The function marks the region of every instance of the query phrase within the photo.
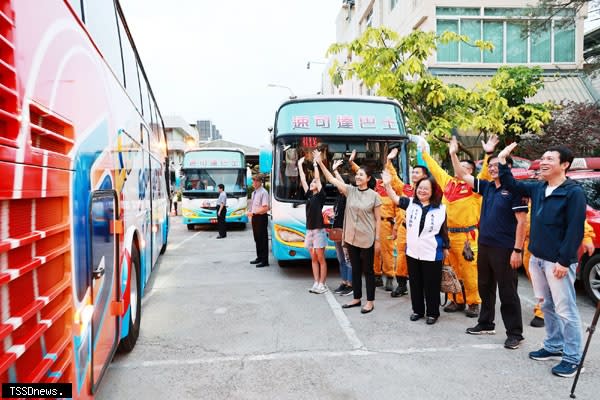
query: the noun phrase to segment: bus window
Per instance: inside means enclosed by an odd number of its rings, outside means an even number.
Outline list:
[[[125,73],[125,85],[128,95],[141,114],[142,109],[140,95],[140,85],[139,83],[137,62],[134,51],[120,19],[118,20],[123,54],[123,61]]]
[[[117,22],[117,15],[113,0],[94,0],[85,3],[85,9],[84,13],[85,23],[94,41],[102,53],[103,57],[107,61],[113,72],[122,84],[124,83],[122,59]]]
[[[138,66],[138,74],[140,85],[142,109],[142,114],[147,122],[150,120],[150,111],[148,99],[148,93],[147,84],[143,74]]]

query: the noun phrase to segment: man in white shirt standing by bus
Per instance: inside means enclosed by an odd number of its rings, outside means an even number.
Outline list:
[[[220,183],[222,184],[218,184],[218,190],[219,194],[217,202],[217,219],[219,235],[216,239],[221,239],[226,237],[226,208],[227,198],[225,190],[224,184]]]
[[[260,268],[269,266],[268,259],[268,217],[267,213],[269,210],[269,194],[263,186],[264,175],[260,174],[256,174],[253,178],[253,186],[254,190],[252,194],[249,210],[247,214],[251,221],[257,256],[255,260],[250,261],[251,264],[255,264],[256,268]]]

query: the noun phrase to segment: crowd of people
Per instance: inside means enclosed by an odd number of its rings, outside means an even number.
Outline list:
[[[482,145],[486,154],[481,172],[475,178],[475,164],[470,160],[458,160],[459,145],[454,135],[448,147],[455,175],[450,175],[429,155],[427,143],[420,137],[411,135],[411,140],[417,143],[419,164],[412,166],[411,183],[401,182],[392,162],[397,156],[397,149],[391,149],[379,180],[368,166],[355,165],[353,152],[348,161],[355,174],[354,184],[348,184],[337,171],[344,160],[334,160],[329,171],[319,150],[314,150],[310,156],[313,167],[312,180],[308,184],[304,171],[305,157],[296,161],[306,200],[306,227],[305,246],[310,252],[314,282],[309,291],[318,294],[327,292],[327,267],[324,253],[328,241],[327,230],[342,232],[335,245],[340,268],[341,283],[334,293],[354,296],[341,307],[345,309],[360,307],[362,314],[374,311],[375,287],[381,286],[395,298],[410,294],[412,314],[407,317],[412,322],[425,319],[427,325],[434,325],[440,317],[440,293],[443,264],[451,265],[463,286],[463,293],[448,294],[449,302],[443,309],[444,313],[464,312],[467,317],[477,318],[477,324],[466,329],[467,335],[495,334],[496,292],[500,299],[500,312],[506,331],[505,348],[516,350],[524,339],[521,305],[517,289],[517,269],[525,262],[538,302],[531,326],[547,328],[543,348],[528,354],[532,360],[561,360],[551,369],[555,375],[569,377],[574,375],[581,360],[582,327],[575,299],[574,283],[580,244],[590,242],[593,231],[585,228],[585,200],[582,188],[565,176],[574,155],[564,146],[548,148],[541,159],[539,181],[534,183],[517,181],[512,177],[510,153],[517,144],[509,145],[499,153],[494,153],[498,140],[494,135]],[[265,216],[268,209],[268,200],[259,179],[255,179],[255,189],[250,207],[258,257],[251,262],[261,267],[268,265]],[[331,225],[325,224],[322,213],[326,198],[321,176],[338,190]],[[366,301],[363,305],[362,276],[365,277]]]

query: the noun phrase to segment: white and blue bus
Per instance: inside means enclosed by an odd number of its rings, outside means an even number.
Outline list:
[[[216,204],[218,196],[218,184],[224,184],[227,197],[227,209],[226,222],[244,225],[248,222],[247,212],[247,194],[245,153],[241,150],[232,148],[203,148],[185,151],[182,169],[182,206],[183,223],[187,225],[189,230],[193,230],[196,224],[217,224]]]
[[[357,152],[355,160],[356,164],[371,166],[377,178],[384,167],[389,149],[399,147],[398,158],[394,163],[402,179],[408,182],[407,143],[408,139],[404,124],[402,109],[397,101],[378,97],[333,97],[319,96],[315,97],[290,99],[281,105],[276,114],[272,140],[273,146],[270,154],[261,154],[261,172],[271,172],[271,235],[273,256],[281,264],[294,260],[310,260],[310,255],[303,245],[306,228],[305,198],[298,175],[297,160],[304,156],[310,161],[314,149],[320,149],[326,165],[330,166],[333,160],[342,158],[347,161],[353,149]],[[332,184],[324,185],[327,196],[325,212],[332,207],[338,192]],[[352,183],[354,176],[347,162],[340,169],[343,177]],[[326,258],[335,258],[335,245],[331,241],[326,250]],[[304,166],[308,182],[312,177],[312,162],[306,162]]]

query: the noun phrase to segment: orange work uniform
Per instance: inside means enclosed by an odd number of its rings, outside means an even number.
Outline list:
[[[405,210],[404,210],[396,206],[396,239],[395,243],[397,252],[396,267],[396,277],[408,277],[408,271],[406,259],[406,237]],[[386,165],[386,169],[392,177],[391,185],[395,193],[399,195],[412,198],[414,195],[414,189],[412,185],[408,184],[404,184],[397,174],[397,172],[392,163],[388,161]]]
[[[473,192],[470,186],[464,181],[450,175],[438,165],[436,161],[425,151],[422,156],[431,174],[443,191],[443,203],[446,207],[450,246],[449,253],[449,262],[454,269],[459,279],[463,280],[467,304],[481,304],[481,299],[478,291],[477,256],[478,225],[479,221],[482,197],[478,194]],[[467,261],[463,256],[463,251],[466,241],[468,241],[475,257],[472,261]],[[460,304],[466,303],[461,292],[454,297],[455,303]]]

